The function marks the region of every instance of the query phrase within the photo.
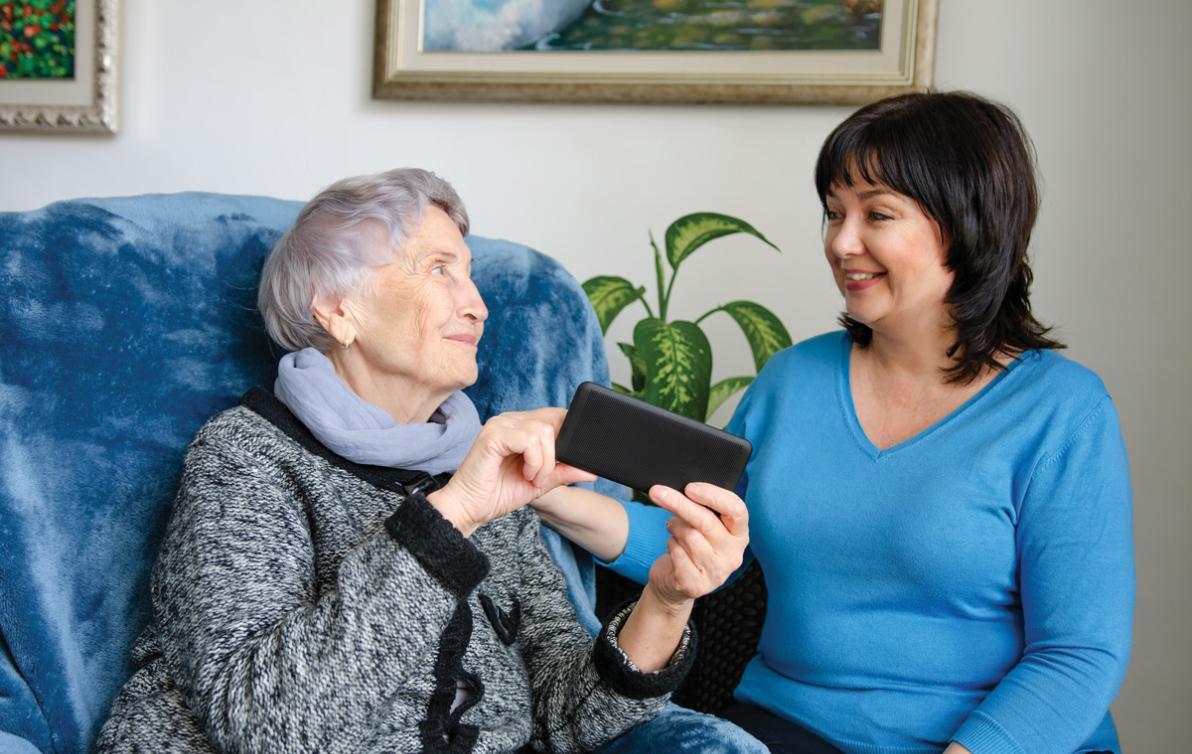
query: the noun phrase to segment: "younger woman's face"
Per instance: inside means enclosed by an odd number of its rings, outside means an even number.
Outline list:
[[[848,316],[878,332],[910,331],[928,317],[947,322],[945,300],[955,275],[946,265],[947,247],[937,223],[924,212],[916,201],[881,184],[873,184],[858,178],[852,186],[834,183],[825,198],[827,228],[824,241],[824,250],[838,287],[844,297]]]

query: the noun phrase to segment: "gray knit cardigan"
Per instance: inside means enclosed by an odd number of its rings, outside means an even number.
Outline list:
[[[133,648],[134,675],[121,691],[95,745],[98,752],[466,752],[590,750],[656,713],[689,669],[695,650],[690,626],[669,665],[655,674],[638,671],[617,645],[617,630],[629,612],[625,607],[592,639],[581,627],[565,594],[565,583],[542,543],[537,516],[528,506],[484,526],[467,540],[429,504],[420,489],[446,480],[408,471],[356,465],[325,448],[272,394],[254,389],[239,405],[208,420],[188,450],[176,504],[152,576],[153,622]],[[452,705],[460,688],[464,703]]]

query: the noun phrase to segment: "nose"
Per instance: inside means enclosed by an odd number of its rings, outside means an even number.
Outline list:
[[[484,322],[488,317],[489,312],[478,289],[473,280],[468,279],[463,288],[460,312],[463,317],[478,322]]]
[[[834,227],[829,227],[826,243],[831,256],[837,260],[842,261],[850,257],[859,255],[865,251],[857,225],[847,217]]]

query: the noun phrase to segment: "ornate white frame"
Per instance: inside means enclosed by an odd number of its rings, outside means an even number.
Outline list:
[[[94,36],[86,40],[76,39],[76,49],[85,53],[89,49],[94,63],[89,90],[90,102],[84,105],[43,101],[46,97],[38,97],[38,103],[20,102],[20,97],[4,91],[5,84],[40,85],[39,93],[45,93],[52,98],[52,89],[44,88],[61,82],[0,82],[0,131],[19,131],[115,134],[118,128],[119,0],[81,0],[80,4],[90,2],[94,12]]]

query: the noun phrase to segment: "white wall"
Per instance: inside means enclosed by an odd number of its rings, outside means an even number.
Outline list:
[[[200,190],[305,198],[335,178],[400,165],[429,166],[455,183],[471,209],[476,233],[521,241],[559,257],[580,280],[598,273],[621,273],[654,288],[647,229],[659,234],[680,214],[705,208],[743,216],[780,245],[781,256],[750,239],[726,239],[692,257],[676,286],[673,313],[690,316],[731,298],[753,298],[777,311],[797,339],[831,328],[839,301],[820,257],[819,213],[809,177],[818,145],[849,109],[838,107],[689,107],[442,104],[378,102],[369,99],[374,6],[371,2],[123,0],[123,130],[113,139],[0,135],[0,210],[30,209],[67,197]],[[1192,355],[1188,221],[1192,213],[1191,3],[1181,0],[1095,1],[1087,0],[942,0],[935,81],[940,88],[965,88],[1004,101],[1019,112],[1036,141],[1045,197],[1035,241],[1036,307],[1043,320],[1059,324],[1072,356],[1098,371],[1112,390],[1123,418],[1134,474],[1139,590],[1134,659],[1115,709],[1126,748],[1132,752],[1181,751],[1192,694],[1192,646],[1189,642],[1192,500],[1183,472],[1192,446],[1192,413],[1185,395]],[[730,323],[710,320],[719,376],[750,371],[749,351]],[[614,352],[614,377],[625,378],[623,359]],[[628,320],[612,333],[628,334]]]

